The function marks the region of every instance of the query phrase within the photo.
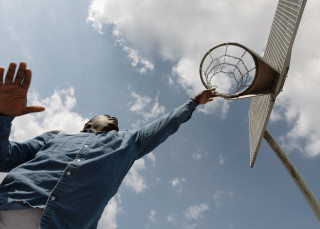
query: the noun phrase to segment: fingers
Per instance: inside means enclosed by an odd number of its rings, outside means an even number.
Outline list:
[[[26,67],[27,66],[25,62],[20,62],[19,66],[18,71],[14,80],[14,84],[19,85],[21,84],[24,76],[25,75]]]
[[[31,69],[26,69],[24,72],[24,77],[23,82],[21,86],[23,88],[27,90],[28,90],[29,86],[30,86],[32,74]]]
[[[201,96],[201,98],[199,98],[199,104],[205,104],[209,102],[213,101],[214,97],[218,97],[219,95],[215,93],[216,88],[210,88],[212,89],[208,89],[204,90],[201,94],[200,92]]]
[[[16,63],[12,62],[9,65],[9,67],[7,71],[5,80],[5,84],[11,84],[13,81],[13,79],[15,72],[16,67]]]
[[[24,62],[20,62],[18,70],[14,80],[14,76],[16,68],[16,63],[12,62],[11,62],[9,66],[8,70],[6,74],[5,80],[5,84],[12,84],[21,85],[23,89],[28,89],[30,85],[32,73],[31,70],[26,68],[27,66],[28,65]],[[3,78],[4,68],[0,68],[0,84],[4,83],[3,82]]]
[[[217,89],[215,88],[212,88],[204,90],[204,92],[213,92]]]
[[[25,114],[27,114],[37,112],[41,112],[45,110],[45,107],[41,106],[29,106],[25,108],[24,113]]]
[[[20,85],[25,82],[25,78],[27,77],[27,82],[25,86],[28,88],[30,84],[31,76],[31,71],[30,69],[26,69],[26,65],[27,66],[25,62],[20,62],[18,70],[16,74],[15,79],[14,77],[17,65],[13,62],[11,62],[7,71],[5,78],[5,84],[13,84]],[[4,69],[2,66],[0,69],[0,85],[3,84],[3,79]]]
[[[205,92],[209,97],[210,98],[217,97],[218,96],[215,92],[216,88],[213,88],[205,90]],[[213,100],[208,100],[211,101]]]

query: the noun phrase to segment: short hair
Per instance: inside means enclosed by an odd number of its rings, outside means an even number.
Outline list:
[[[83,128],[84,131],[86,129],[86,125],[92,122],[93,122],[93,120],[98,116],[95,116],[92,118],[87,122],[85,124]]]
[[[97,115],[92,118],[87,122],[85,124],[83,128],[83,130],[86,129],[86,125],[92,122],[93,122],[96,117],[100,116],[101,115]],[[107,114],[103,114],[103,116],[108,116],[110,119],[111,116]]]

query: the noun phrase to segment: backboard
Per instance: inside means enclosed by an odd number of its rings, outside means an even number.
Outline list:
[[[304,9],[307,0],[279,0],[269,36],[263,58],[263,60],[273,67],[280,73],[278,82],[275,86],[274,93],[270,94],[253,97],[249,109],[249,129],[250,151],[250,166],[253,167],[269,119],[277,96],[281,91],[285,82],[289,68],[292,48],[299,25]]]

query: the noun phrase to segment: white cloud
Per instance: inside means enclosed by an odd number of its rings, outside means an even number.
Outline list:
[[[145,157],[140,159],[136,161],[135,162],[124,179],[124,183],[127,187],[131,188],[134,192],[138,193],[142,193],[148,187],[144,177],[141,175],[141,171],[146,170],[145,159],[149,159],[153,166],[155,164],[156,158],[152,151],[150,153],[145,156]]]
[[[22,51],[24,55],[28,60],[32,60],[32,54],[29,48],[27,48],[28,46],[24,43],[26,43],[25,41],[26,39],[24,33],[21,33],[21,31],[16,31],[16,29],[12,26],[7,26],[8,31],[12,38],[16,43],[17,45]]]
[[[107,1],[99,0],[93,0],[89,9],[87,21],[91,23],[93,27],[101,33],[105,24],[112,26],[115,39],[127,43],[126,47],[130,47],[135,50],[139,50],[139,55],[144,57],[144,59],[150,59],[153,54],[161,55],[163,59],[178,63],[172,70],[181,78],[180,83],[188,92],[191,96],[203,89],[198,74],[198,70],[201,59],[205,52],[215,44],[227,41],[235,41],[250,44],[250,48],[255,49],[259,54],[265,44],[274,12],[275,0],[272,2],[266,0],[258,1],[241,0],[234,4],[232,0],[218,1],[213,2],[204,0],[198,1],[189,1],[185,0],[173,2],[169,0],[158,1],[138,0],[111,0]],[[213,104],[210,109],[204,109],[203,112],[217,112],[217,109],[226,112],[228,105],[220,100],[216,100]],[[255,34],[259,34],[259,36],[253,36],[253,30]]]
[[[165,107],[159,104],[158,99],[158,95],[152,102],[152,99],[146,96],[143,96],[138,94],[132,91],[131,95],[133,99],[133,101],[129,104],[130,106],[129,110],[143,117],[139,120],[133,123],[133,128],[137,128],[136,129],[140,127],[140,125],[148,123],[151,119],[153,119],[157,117],[165,112]]]
[[[149,216],[150,221],[154,223],[155,222],[156,222],[155,218],[156,212],[155,210],[151,210]]]
[[[151,101],[151,98],[150,98],[146,96],[141,96],[134,92],[132,92],[131,95],[136,101],[131,103],[131,105],[130,110],[137,113],[144,115],[143,110]]]
[[[35,91],[28,93],[29,104],[36,105],[42,105],[46,107],[46,110],[43,112],[30,114],[18,117],[14,119],[12,127],[11,139],[18,141],[23,141],[44,133],[45,131],[56,130],[62,130],[68,132],[78,132],[82,130],[83,126],[87,120],[80,115],[72,111],[76,104],[76,99],[74,90],[71,86],[69,89],[61,90],[57,90],[49,97],[42,99],[39,96]]]
[[[205,211],[209,210],[209,208],[208,204],[204,203],[203,203],[199,205],[193,205],[188,208],[187,211],[184,212],[185,217],[189,220],[199,220],[203,218],[203,215]]]
[[[145,161],[142,157],[141,159],[137,160],[127,174],[123,181],[126,186],[129,187],[137,193],[140,193],[144,191],[147,187],[147,185],[145,181],[143,176],[139,173],[140,171],[145,169]]]
[[[224,159],[220,153],[219,158],[219,164],[222,165],[224,164]]]
[[[131,63],[133,67],[136,67],[140,73],[145,73],[145,72],[154,70],[154,65],[148,60],[139,55],[139,51],[126,45],[126,41],[125,40],[121,38],[121,32],[115,28],[114,27],[113,34],[116,39],[116,44],[122,47],[123,49],[127,54],[127,56]],[[113,23],[103,16],[108,12],[107,8],[105,11],[105,7],[109,8],[108,7],[106,1],[102,1],[98,0],[99,1],[93,1],[89,8],[87,20],[87,22],[91,22],[93,27],[100,33],[102,34],[102,26],[103,22],[106,23]]]
[[[145,156],[148,160],[150,160],[153,166],[155,165],[156,159],[156,158],[153,152],[151,152]]]
[[[286,83],[285,88],[285,92],[279,96],[272,121],[279,121],[285,119],[290,129],[289,131],[283,139],[284,145],[286,147],[290,150],[295,148],[299,150],[309,157],[314,157],[320,155],[320,116],[318,115],[320,111],[320,107],[315,104],[318,98],[314,96],[318,93],[318,89],[314,85],[320,85],[320,80],[318,76],[320,72],[320,68],[318,64],[320,60],[320,58],[316,58],[309,63],[306,67],[311,69],[309,70],[311,74],[307,76],[297,73],[293,73]],[[291,88],[287,90],[286,88]]]
[[[122,213],[120,212],[122,211],[120,205],[121,205],[120,194],[118,194],[110,200],[103,213],[100,220],[98,225],[98,229],[113,229],[117,228],[117,223],[116,218],[118,213]]]
[[[202,159],[202,155],[201,152],[198,151],[198,152],[193,153],[192,156],[195,160],[199,160],[198,161]]]
[[[257,2],[253,2],[248,0],[243,0],[238,4],[234,5],[232,0],[219,1],[215,2],[202,0],[195,2],[185,0],[177,2],[173,2],[169,0],[158,1],[138,0],[111,0],[107,1],[99,0],[94,0],[89,8],[87,21],[92,23],[93,27],[102,33],[103,24],[112,24],[114,36],[119,37],[129,42],[140,49],[146,54],[157,51],[166,59],[175,60],[180,59],[181,56],[203,56],[198,50],[206,51],[202,44],[211,45],[214,41],[232,38],[244,37],[248,40],[253,40],[252,33],[248,33],[246,24],[250,23],[251,29],[258,28],[260,24],[267,20],[261,17],[259,23],[254,23],[257,15],[264,13],[275,5],[266,0]],[[236,28],[237,25],[242,25],[241,28]],[[237,21],[233,20],[236,14]],[[234,17],[229,17],[231,12]],[[245,10],[253,8],[257,10]],[[241,35],[236,33],[242,31]],[[241,10],[238,8],[241,3]],[[225,28],[233,28],[229,30]]]
[[[202,0],[198,1],[189,1],[185,0],[173,2],[169,0],[157,1],[139,0],[93,0],[89,10],[88,20],[101,33],[104,24],[112,25],[113,29],[113,34],[116,40],[121,40],[147,60],[155,53],[174,63],[173,72],[179,78],[178,83],[192,96],[204,87],[200,83],[198,70],[200,61],[205,52],[216,44],[227,41],[234,41],[244,44],[259,54],[263,54],[278,0],[263,0],[259,1],[239,0],[235,5],[233,0],[217,1]],[[276,102],[276,110],[272,116],[272,120],[286,120],[291,127],[289,132],[284,139],[289,149],[296,148],[309,157],[314,157],[320,154],[319,127],[320,119],[318,106],[312,101],[318,101],[320,96],[318,92],[319,59],[320,47],[318,43],[320,36],[320,28],[317,24],[320,19],[320,1],[308,1],[293,49],[289,77],[285,85],[283,93]],[[209,113],[218,113],[224,118],[228,111],[229,104],[226,100],[218,99],[198,110]],[[168,81],[172,85],[172,77]]]
[[[127,55],[129,59],[131,62],[132,66],[138,68],[139,72],[142,73],[147,73],[145,72],[150,71],[154,70],[154,65],[149,61],[141,57],[138,53],[139,53],[138,50],[130,48],[131,47],[124,46],[123,49],[129,55]]]
[[[203,157],[207,157],[208,153],[207,152],[203,152],[201,149],[197,151],[192,154],[192,158],[193,158],[198,161],[202,160]]]
[[[180,185],[182,182],[186,182],[187,181],[183,178],[176,177],[178,178],[175,178],[172,180],[170,182],[173,187]]]
[[[214,203],[216,207],[220,207],[221,206],[224,199],[229,198],[234,196],[234,192],[233,190],[227,191],[218,190],[218,192],[217,190],[213,196],[214,202]]]
[[[173,224],[177,223],[176,222],[175,218],[171,215],[170,214],[167,218],[167,221]]]
[[[185,178],[181,178],[177,177],[173,179],[170,182],[172,186],[176,192],[181,193],[183,192],[183,184],[186,183],[186,179]]]
[[[320,107],[318,104],[320,97],[318,87],[320,80],[319,76],[320,72],[319,61],[320,63],[320,47],[318,44],[320,37],[320,27],[314,24],[320,20],[320,5],[318,1],[308,1],[299,29],[292,53],[292,58],[289,73],[283,91],[278,97],[272,117],[272,121],[276,121],[285,120],[290,128],[287,134],[282,137],[284,147],[289,150],[296,149],[300,151],[306,156],[312,158],[320,155],[320,115],[319,117]]]

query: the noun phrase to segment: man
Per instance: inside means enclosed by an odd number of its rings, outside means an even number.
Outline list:
[[[138,130],[130,131],[119,131],[117,118],[106,115],[98,115],[85,124],[84,130],[77,134],[70,135],[57,131],[50,131],[28,141],[20,143],[9,141],[11,123],[14,117],[30,113],[42,111],[46,108],[39,106],[27,106],[27,93],[31,80],[31,70],[26,68],[26,63],[21,62],[15,77],[16,63],[11,63],[4,79],[4,69],[0,67],[0,171],[9,173],[0,185],[0,228],[22,228],[26,229],[33,228],[50,229],[64,228],[81,229],[91,229],[96,228],[102,213],[109,200],[115,195],[123,179],[135,161],[151,151],[164,141],[178,129],[180,125],[190,119],[193,112],[198,104],[204,104],[212,100],[215,95],[214,89],[202,91],[192,99],[150,124]]]

